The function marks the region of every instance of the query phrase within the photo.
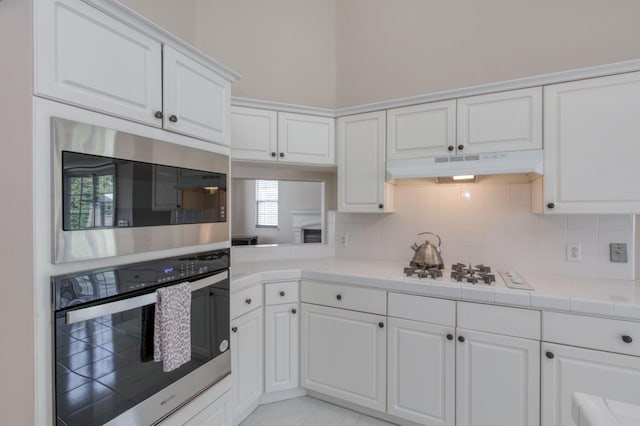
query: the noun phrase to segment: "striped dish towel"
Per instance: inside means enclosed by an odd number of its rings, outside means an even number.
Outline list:
[[[182,283],[177,285],[158,289],[154,325],[154,361],[163,363],[163,372],[169,372],[179,367],[191,359],[191,329],[190,324],[191,312],[191,291],[189,283]]]

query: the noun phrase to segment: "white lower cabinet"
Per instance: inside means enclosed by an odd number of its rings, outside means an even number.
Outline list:
[[[261,307],[236,318],[231,321],[231,366],[234,379],[234,422],[239,423],[256,408],[263,391],[263,308]]]
[[[543,342],[542,350],[542,426],[575,426],[572,416],[572,396],[574,392],[579,392],[636,404],[640,404],[640,357],[624,355],[601,351]]]
[[[424,425],[433,426],[453,426],[455,422],[455,344],[453,340],[454,328],[444,326],[394,318],[388,318],[388,363],[387,412],[392,415]]]
[[[301,303],[301,386],[309,390],[321,393],[379,411],[386,411],[386,316],[357,312],[341,309]]]
[[[540,353],[540,341],[468,330],[458,328],[457,333],[456,368],[456,426],[530,426],[539,425]]]
[[[299,342],[299,303],[294,303],[286,304],[267,306],[265,312],[265,393],[287,390],[298,387],[299,379],[299,364],[298,360]]]

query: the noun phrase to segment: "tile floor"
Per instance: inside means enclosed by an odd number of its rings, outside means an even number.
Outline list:
[[[296,398],[259,406],[240,426],[392,426],[392,424],[322,401],[307,396]]]

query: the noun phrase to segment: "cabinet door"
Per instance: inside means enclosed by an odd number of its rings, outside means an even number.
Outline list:
[[[163,52],[163,82],[164,110],[163,127],[168,130],[229,146],[230,98],[230,83],[213,71],[165,44]]]
[[[448,333],[452,338],[455,333],[454,328],[393,318],[388,319],[388,368],[387,413],[427,426],[442,425],[454,426],[455,422],[455,342],[446,338]]]
[[[246,160],[277,161],[277,112],[273,111],[240,107],[231,107],[231,145],[232,159],[237,160]]]
[[[545,147],[544,152],[544,204],[553,203],[553,208],[544,207],[544,211],[550,213],[640,213],[640,185],[633,184],[637,179],[637,160],[640,156],[640,144],[638,140],[640,129],[640,72],[630,73],[548,86],[544,90]]]
[[[535,149],[542,149],[542,87],[531,88],[457,99],[457,143],[458,153],[476,153]]]
[[[299,383],[299,367],[298,362],[299,340],[299,307],[297,302],[288,304],[269,306],[265,308],[265,392],[280,391],[298,387]]]
[[[278,113],[278,157],[279,161],[319,164],[326,165],[335,165],[335,119],[331,118],[299,114],[285,113]]]
[[[540,342],[536,341],[459,329],[456,354],[456,426],[539,426],[540,352]]]
[[[542,343],[542,425],[547,426],[575,426],[572,416],[572,397],[574,392],[580,392],[629,403],[640,404],[640,358],[631,356],[547,343]]]
[[[388,110],[387,153],[388,160],[430,157],[455,153],[456,131],[455,122],[456,100],[448,100],[447,101],[437,102]]]
[[[258,308],[231,321],[232,332],[231,337],[231,365],[234,382],[235,399],[234,403],[235,413],[234,418],[238,423],[254,410],[263,392],[263,308]]]
[[[385,149],[385,115],[384,111],[338,118],[338,210],[342,212],[393,212],[393,187],[385,182],[386,174]]]
[[[122,117],[158,127],[162,126],[162,121],[154,117],[155,112],[162,110],[161,75],[162,60],[161,43],[110,17],[84,2],[73,0],[51,0],[35,3],[35,94],[61,100],[76,105]]]
[[[228,392],[209,405],[184,424],[184,426],[232,426],[231,411],[231,392]]]
[[[301,386],[309,390],[318,392],[369,408],[384,412],[386,404],[386,316],[375,315],[302,303],[301,308],[302,313],[301,346]]]

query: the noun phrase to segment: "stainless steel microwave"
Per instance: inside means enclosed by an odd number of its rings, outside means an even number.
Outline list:
[[[58,118],[52,118],[53,148],[53,263],[61,263],[173,248],[228,241],[227,186],[229,166],[229,156],[148,138],[115,130]]]

